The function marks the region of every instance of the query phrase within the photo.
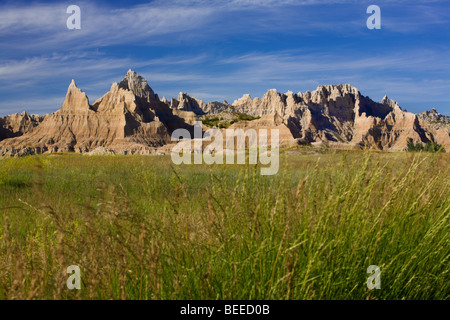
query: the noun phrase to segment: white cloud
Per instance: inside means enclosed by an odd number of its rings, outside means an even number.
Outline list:
[[[145,44],[164,44],[169,45],[177,41],[187,44],[193,39],[200,39],[218,37],[222,34],[239,34],[243,30],[257,34],[273,31],[302,33],[307,34],[319,30],[327,30],[334,33],[346,32],[359,32],[364,24],[365,12],[358,16],[341,18],[337,13],[327,11],[325,5],[330,4],[341,3],[357,7],[361,6],[361,1],[345,0],[254,0],[203,1],[199,0],[181,1],[156,1],[141,5],[137,5],[126,8],[114,8],[109,5],[101,6],[87,2],[80,2],[81,14],[81,30],[67,30],[66,25],[67,14],[65,5],[33,3],[20,7],[9,4],[0,6],[0,39],[19,49],[38,50],[55,50],[69,47],[78,48],[94,48],[118,44],[140,43]],[[449,23],[449,15],[447,11],[425,5],[417,5],[425,1],[418,1],[414,7],[420,10],[413,10],[404,18],[400,15],[393,17],[383,15],[383,21],[388,29],[395,32],[404,32],[413,28],[417,30],[425,25]],[[401,5],[405,1],[380,1],[386,6]],[[303,6],[309,8],[292,11],[289,6]],[[411,9],[405,6],[405,12]],[[311,5],[319,6],[312,9]]]
[[[202,7],[178,7],[156,6],[151,4],[135,6],[124,9],[119,9],[103,7],[89,3],[80,3],[81,13],[81,30],[68,30],[66,26],[66,19],[70,16],[66,12],[66,7],[59,5],[51,5],[31,4],[24,7],[0,6],[0,37],[11,37],[10,43],[19,48],[28,48],[33,49],[44,48],[49,49],[73,47],[79,49],[142,41],[150,42],[155,41],[160,41],[164,35],[175,33],[183,33],[204,26],[215,9]],[[21,37],[29,37],[28,41],[22,41]]]
[[[412,96],[417,97],[421,91],[431,92],[430,99],[444,99],[449,91],[444,89],[450,84],[450,80],[445,71],[450,69],[450,53],[445,51],[424,50],[392,53],[381,56],[363,56],[359,58],[350,57],[345,53],[321,54],[298,51],[283,51],[268,53],[255,52],[242,55],[219,59],[202,54],[191,56],[168,56],[155,59],[144,59],[116,58],[88,52],[80,55],[74,53],[67,56],[58,54],[10,61],[0,65],[0,83],[4,91],[6,85],[14,89],[28,87],[42,86],[42,81],[54,80],[55,75],[66,81],[74,78],[82,89],[87,91],[88,96],[98,97],[108,89],[111,83],[119,81],[130,67],[145,77],[158,93],[159,89],[170,88],[171,93],[191,88],[193,92],[216,92],[202,95],[202,97],[221,99],[234,97],[226,96],[223,92],[241,92],[242,89],[250,91],[254,88],[267,89],[271,87],[296,91],[301,90],[310,90],[312,86],[323,84],[349,83],[354,85],[360,84],[370,92],[381,90],[403,92],[402,97]],[[207,63],[214,67],[221,67],[220,73],[210,72],[200,66]],[[412,72],[420,73],[421,79],[406,76]],[[60,90],[65,89],[65,83]]]
[[[85,72],[109,71],[128,68],[133,62],[127,58],[114,58],[86,53],[75,53],[66,55],[58,54],[26,58],[19,60],[10,60],[0,64],[0,83],[5,84],[12,83],[16,83],[23,80],[26,80],[38,82],[59,75],[79,75]]]
[[[47,32],[51,29],[60,26],[64,26],[68,15],[66,15],[66,7],[59,5],[37,4],[32,4],[19,7],[8,5],[0,6],[0,35],[22,32],[33,33],[37,31],[40,32],[44,31]]]
[[[32,111],[32,113],[43,115],[45,114],[54,112],[61,107],[65,97],[63,96],[49,96],[44,98],[40,97],[40,98],[33,97],[24,99],[18,99],[7,101],[1,101],[0,117],[14,113],[20,113],[24,111]]]
[[[78,84],[91,97],[98,97],[106,91],[112,81],[118,81],[130,67],[143,75],[161,96],[168,93],[183,91],[193,92],[208,100],[232,100],[246,92],[259,95],[270,87],[295,91],[316,89],[317,84],[349,82],[368,94],[387,94],[400,101],[405,99],[448,100],[450,57],[449,47],[445,43],[430,49],[401,49],[396,51],[387,46],[385,54],[374,55],[354,45],[355,33],[364,33],[365,12],[360,16],[348,16],[331,19],[333,12],[323,12],[321,5],[339,3],[346,4],[342,12],[348,14],[347,9],[362,6],[361,1],[351,0],[212,0],[158,0],[146,4],[124,8],[102,7],[86,2],[78,3],[82,10],[82,30],[66,30],[66,5],[47,5],[36,3],[21,7],[13,4],[0,5],[0,51],[2,55],[0,62],[0,93],[32,89],[40,90],[56,79],[62,83],[61,93],[72,78],[79,79]],[[255,37],[264,37],[268,30],[296,36],[301,34],[314,35],[319,30],[329,32],[327,39],[337,34],[344,39],[350,33],[354,51],[333,43],[333,51],[314,53],[314,47],[304,51],[275,51],[263,53],[259,51],[230,50],[225,43],[219,56],[213,56],[217,51],[208,51],[208,41],[244,34],[256,44]],[[448,27],[450,12],[438,7],[429,6],[430,1],[416,1],[413,7],[405,0],[377,2],[382,5],[383,28],[396,32],[422,32],[421,28],[431,25]],[[144,59],[124,50],[123,57],[111,57],[105,48],[112,45],[121,45],[126,49],[128,44],[139,45],[157,44],[161,47],[170,47],[174,54],[154,59]],[[47,107],[46,99],[27,99],[23,99],[23,107],[29,101],[32,108]],[[10,110],[9,102],[1,101],[0,109]],[[386,7],[395,7],[396,18]],[[429,97],[424,97],[422,92],[429,92]],[[206,68],[207,63],[212,66],[211,71]],[[293,6],[299,6],[298,10],[292,10]],[[412,72],[417,75],[407,78]],[[202,52],[193,55],[188,52]],[[401,15],[403,5],[405,15]]]

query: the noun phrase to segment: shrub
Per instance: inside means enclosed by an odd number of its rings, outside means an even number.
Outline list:
[[[408,142],[407,147],[407,151],[410,152],[433,152],[431,153],[440,152],[445,152],[445,150],[442,145],[439,144],[433,141],[428,142],[424,145],[423,143],[419,142],[414,143],[411,138]]]

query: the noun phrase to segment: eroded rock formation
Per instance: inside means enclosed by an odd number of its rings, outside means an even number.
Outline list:
[[[386,150],[403,150],[406,146],[408,139],[418,142],[434,141],[445,146],[450,140],[448,131],[439,131],[424,124],[417,115],[402,110],[396,102],[385,97],[380,104],[361,94],[355,87],[346,84],[319,86],[314,92],[297,93],[289,92],[282,94],[273,89],[269,90],[261,99],[257,98],[252,99],[248,94],[233,102],[233,106],[236,111],[255,116],[260,116],[268,114],[279,114],[295,138],[302,143],[320,142],[326,145],[349,145],[357,147],[374,147]]]
[[[330,85],[320,86],[312,92],[298,93],[289,92],[282,94],[271,88],[262,98],[251,98],[248,94],[230,104],[225,101],[207,103],[181,92],[175,100],[160,99],[144,79],[130,69],[120,83],[114,83],[106,94],[91,105],[86,94],[77,87],[74,81],[70,83],[64,103],[58,111],[41,117],[23,113],[0,118],[0,155],[20,155],[36,153],[61,151],[117,153],[157,153],[171,143],[171,134],[175,129],[185,128],[192,132],[194,122],[199,120],[202,115],[209,114],[225,118],[226,114],[246,114],[260,119],[249,121],[238,121],[229,128],[280,129],[281,145],[304,144],[317,144],[335,147],[368,147],[386,150],[404,150],[409,139],[418,142],[436,141],[450,151],[450,118],[441,115],[434,109],[418,115],[402,110],[398,103],[385,97],[378,103],[363,95],[352,85]]]
[[[16,113],[5,117],[0,118],[0,141],[4,139],[20,136],[27,132],[29,132],[39,124],[43,119],[43,117],[36,115],[30,115],[25,111],[20,114]]]
[[[90,105],[88,97],[76,85],[74,81],[70,83],[63,106],[54,113],[46,115],[37,127],[21,136],[0,141],[0,153],[4,155],[26,154],[61,151],[88,152],[100,147],[119,153],[135,152],[148,153],[155,148],[170,142],[170,128],[184,126],[183,120],[173,116],[172,112],[169,107],[160,101],[143,78],[130,70],[120,84],[114,83],[108,93]]]

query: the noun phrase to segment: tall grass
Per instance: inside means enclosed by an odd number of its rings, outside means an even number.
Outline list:
[[[352,152],[330,152],[322,154],[282,155],[280,172],[274,176],[261,176],[259,168],[249,165],[191,165],[173,166],[168,156],[37,156],[0,160],[0,299],[449,299],[449,230],[450,188],[448,154]],[[76,264],[81,268],[82,290],[68,290],[66,268]],[[367,290],[367,267],[375,264],[381,268],[381,290]]]

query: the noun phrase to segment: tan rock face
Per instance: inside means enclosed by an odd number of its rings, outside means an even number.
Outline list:
[[[409,138],[416,142],[436,141],[450,151],[450,120],[433,110],[417,115],[402,110],[396,102],[386,97],[379,103],[373,101],[348,84],[319,86],[315,91],[296,94],[290,91],[284,94],[271,89],[261,98],[251,98],[248,94],[230,104],[225,101],[207,103],[181,92],[176,100],[159,99],[144,79],[130,69],[121,82],[113,84],[106,94],[91,105],[87,96],[76,85],[73,80],[69,86],[64,103],[59,110],[44,117],[18,114],[0,118],[0,155],[17,155],[56,151],[96,152],[107,153],[152,153],[157,148],[166,150],[171,142],[170,135],[175,129],[184,128],[193,133],[193,124],[204,114],[244,113],[261,119],[234,123],[230,128],[269,129],[279,129],[281,146],[296,143],[311,143],[315,145],[366,147],[374,147],[386,150],[403,150]]]
[[[188,94],[180,92],[178,96],[178,99],[172,99],[171,103],[171,108],[173,109],[185,111],[191,111],[197,114],[202,114],[205,112],[203,111],[206,107],[206,104],[201,100],[197,99],[194,97],[190,97]]]
[[[290,92],[283,94],[271,89],[260,99],[253,99],[247,94],[232,103],[236,111],[249,114],[253,116],[260,116],[277,113],[282,117],[284,123],[290,130],[293,136],[301,142],[318,142],[331,146],[336,144],[363,147],[374,147],[386,150],[400,150],[404,149],[409,138],[416,142],[422,142],[435,141],[446,146],[450,140],[444,131],[439,131],[423,124],[416,115],[402,110],[396,102],[385,97],[381,103],[377,103],[366,97],[362,96],[354,86],[346,85],[335,85],[319,86],[316,91],[296,94]]]
[[[440,144],[448,151],[450,151],[450,117],[439,114],[435,109],[432,109],[417,115],[419,119],[420,126],[425,129],[426,133],[430,140],[435,141]]]
[[[139,99],[151,104],[159,101],[158,97],[153,91],[148,84],[147,81],[135,72],[130,69],[127,73],[122,81],[118,84],[119,88],[130,91]]]
[[[42,122],[43,117],[38,115],[30,115],[25,111],[20,114],[16,113],[6,117],[0,118],[0,141],[7,138],[15,137],[23,135],[25,133],[30,131]]]
[[[228,128],[231,129],[241,129],[245,132],[249,129],[254,129],[259,137],[260,130],[267,130],[267,140],[268,146],[271,146],[271,134],[272,130],[278,130],[279,140],[279,146],[283,147],[295,145],[297,142],[288,127],[283,123],[283,119],[276,113],[274,114],[267,114],[263,116],[259,119],[250,121],[242,121],[235,123]],[[224,135],[226,138],[226,130],[222,130],[225,132]]]
[[[450,116],[446,116],[439,114],[434,108],[430,110],[419,114],[418,115],[419,119],[422,120],[437,129],[445,127],[446,128],[450,129]]]
[[[170,142],[170,134],[165,124],[156,116],[157,110],[161,111],[160,102],[143,79],[130,70],[120,84],[113,84],[109,92],[90,106],[86,94],[77,88],[74,81],[70,84],[62,107],[55,113],[46,115],[40,124],[33,130],[21,136],[0,142],[0,152],[4,155],[36,153],[51,151],[65,151],[88,152],[100,146],[119,153],[124,150],[135,151],[149,150]]]
[[[193,112],[198,115],[211,114],[217,114],[224,111],[230,110],[231,106],[225,101],[223,103],[216,101],[206,103],[202,100],[192,97],[186,93],[180,92],[177,99],[173,98],[171,99],[170,103],[164,98],[162,102],[166,103],[173,110],[177,110]]]
[[[65,100],[60,110],[60,111],[68,114],[73,113],[86,113],[90,110],[89,100],[85,93],[80,90],[76,85],[73,79],[69,86],[66,96]]]

